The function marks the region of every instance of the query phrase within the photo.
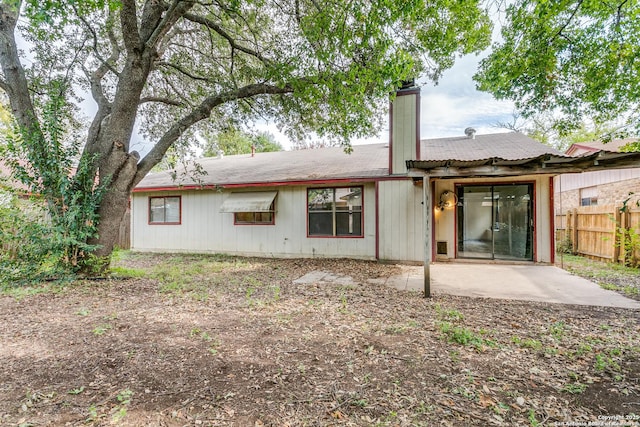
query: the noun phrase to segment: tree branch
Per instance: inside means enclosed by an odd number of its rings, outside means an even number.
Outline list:
[[[279,94],[287,94],[293,92],[293,88],[289,85],[281,87],[261,83],[249,85],[214,96],[206,98],[201,104],[188,114],[179,120],[162,136],[158,142],[144,158],[139,164],[133,186],[137,185],[144,177],[156,164],[160,162],[166,152],[181,135],[190,127],[196,123],[209,117],[213,109],[227,102],[243,99],[266,94],[274,95]]]
[[[178,106],[183,106],[185,105],[181,102],[167,98],[163,97],[155,96],[148,96],[140,99],[139,104],[141,104],[153,102],[161,103],[169,105]]]
[[[0,3],[0,65],[4,75],[3,88],[7,93],[13,114],[19,125],[23,127],[26,132],[34,138],[42,135],[41,129],[31,97],[24,69],[20,61],[14,33],[22,1]]]
[[[270,63],[271,61],[258,52],[242,45],[236,42],[234,38],[230,36],[227,32],[214,22],[206,18],[189,13],[185,13],[184,18],[192,22],[200,24],[214,31],[223,38],[227,40],[233,50],[234,49],[243,52],[256,58],[266,64]]]
[[[194,4],[194,2],[190,0],[186,1],[178,0],[174,0],[173,4],[168,9],[160,21],[155,27],[154,31],[149,36],[145,42],[147,46],[155,48],[158,43],[164,36],[188,10],[192,8]]]
[[[194,80],[209,82],[212,82],[209,78],[198,76],[191,73],[178,65],[167,62],[162,61],[157,63],[158,66],[163,66],[172,68],[184,75]]]
[[[564,36],[563,32],[566,28],[571,22],[577,13],[584,0],[579,0],[575,8],[568,19],[564,24],[558,31],[550,41],[554,41],[557,37],[562,36],[568,39],[568,37]]]
[[[142,45],[138,29],[137,19],[136,0],[121,0],[120,19],[122,34],[126,50],[130,53],[134,53],[136,51],[140,51]]]

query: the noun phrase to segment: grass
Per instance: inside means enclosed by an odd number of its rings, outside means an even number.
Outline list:
[[[640,268],[629,267],[621,264],[596,261],[584,257],[564,254],[562,261],[564,268],[571,273],[596,282],[602,289],[614,291],[631,298],[635,299],[639,299],[640,295],[640,286],[638,285],[637,278],[640,274]],[[618,280],[623,283],[627,281],[635,284],[635,286],[629,285],[622,285],[613,283]]]

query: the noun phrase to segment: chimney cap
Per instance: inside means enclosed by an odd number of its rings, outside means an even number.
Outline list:
[[[467,127],[464,131],[465,135],[470,139],[475,139],[475,137],[476,129],[475,129],[471,127]]]
[[[401,85],[399,89],[400,90],[402,90],[414,88],[416,87],[415,78],[413,78],[406,80],[402,81]]]

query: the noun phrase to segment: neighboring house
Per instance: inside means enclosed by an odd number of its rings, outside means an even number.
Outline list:
[[[563,214],[572,209],[583,206],[604,205],[619,205],[628,198],[630,192],[640,195],[640,168],[634,168],[592,171],[578,174],[562,174],[555,178],[556,204],[555,208],[558,214]],[[615,153],[620,151],[622,147],[637,139],[623,139],[610,141],[609,143],[595,142],[577,143],[573,144],[567,149],[566,154],[572,156],[580,156],[591,155],[596,152],[603,151]]]
[[[467,136],[424,140],[419,138],[419,88],[410,87],[399,90],[390,110],[390,144],[354,145],[352,154],[345,154],[341,147],[200,159],[198,163],[207,174],[198,178],[180,178],[174,181],[170,172],[150,174],[135,188],[132,197],[132,249],[140,251],[191,252],[211,252],[268,257],[342,257],[425,264],[425,278],[428,283],[428,263],[437,260],[476,259],[544,263],[554,262],[553,177],[561,172],[616,167],[620,163],[640,160],[640,154],[617,154],[599,153],[578,158],[570,157],[518,133],[478,135],[471,129],[466,130]]]

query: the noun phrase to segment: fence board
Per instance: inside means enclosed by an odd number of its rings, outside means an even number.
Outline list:
[[[600,260],[623,263],[627,262],[624,246],[625,240],[620,240],[621,236],[617,231],[618,226],[635,230],[635,235],[640,234],[640,207],[635,207],[626,213],[619,212],[622,206],[614,205],[603,205],[582,207],[570,210],[565,214],[555,214],[556,233],[555,235],[557,247],[565,249],[570,248],[573,253]],[[640,250],[636,250],[631,256],[636,259],[640,259]]]

